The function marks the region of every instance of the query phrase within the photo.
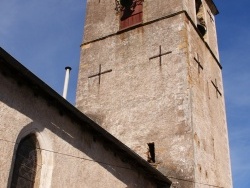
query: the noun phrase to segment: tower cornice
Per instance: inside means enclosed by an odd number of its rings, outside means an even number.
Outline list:
[[[214,2],[212,1],[214,0],[205,0],[210,8],[212,13],[215,15],[219,14],[219,12]]]

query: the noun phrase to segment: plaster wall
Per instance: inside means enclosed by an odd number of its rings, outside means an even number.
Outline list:
[[[109,188],[114,186],[119,188],[126,187],[156,187],[156,183],[146,178],[139,172],[133,168],[127,163],[123,162],[119,156],[97,137],[93,139],[93,135],[86,129],[84,124],[80,125],[67,115],[63,113],[63,109],[59,109],[36,93],[20,80],[16,81],[9,75],[0,74],[0,86],[1,90],[0,95],[0,148],[1,152],[0,161],[0,187],[4,188],[9,186],[13,168],[13,162],[15,159],[15,151],[21,139],[30,133],[34,133],[37,137],[41,149],[42,163],[40,179],[40,187],[46,188],[51,187],[79,187],[94,188],[100,187]]]

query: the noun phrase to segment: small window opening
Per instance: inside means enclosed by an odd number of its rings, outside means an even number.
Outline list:
[[[205,16],[204,12],[204,8],[201,0],[197,0],[195,1],[196,3],[196,10],[197,24],[197,28],[202,36],[204,36],[206,34],[207,30],[205,21],[204,16]]]
[[[143,0],[120,0],[121,10],[120,25],[120,29],[125,29],[136,25],[141,23],[142,21],[142,14]]]
[[[147,151],[148,157],[147,155],[148,159],[146,160],[150,163],[155,163],[155,147],[154,142],[146,144],[148,145],[148,153]]]
[[[132,1],[134,0],[120,0],[120,4],[124,7],[126,8],[131,7],[134,2]]]

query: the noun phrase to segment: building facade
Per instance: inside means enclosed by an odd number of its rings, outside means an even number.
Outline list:
[[[79,188],[108,188],[112,187],[123,188],[127,187],[164,188],[169,188],[172,182],[151,166],[144,160],[90,119],[73,106],[18,62],[1,48],[0,49],[0,152],[0,188],[66,188],[70,187]]]
[[[213,0],[127,0],[87,0],[87,9],[83,43],[81,47],[81,58],[78,83],[76,107],[129,147],[162,173],[173,181],[173,186],[187,188],[201,188],[213,186],[228,188],[232,187],[231,172],[224,95],[222,77],[222,67],[219,60],[215,20],[215,16],[218,12]]]

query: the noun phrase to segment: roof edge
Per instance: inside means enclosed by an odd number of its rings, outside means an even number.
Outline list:
[[[214,2],[212,1],[214,0],[205,0],[207,3],[212,13],[215,15],[219,14],[219,11],[216,6]]]

